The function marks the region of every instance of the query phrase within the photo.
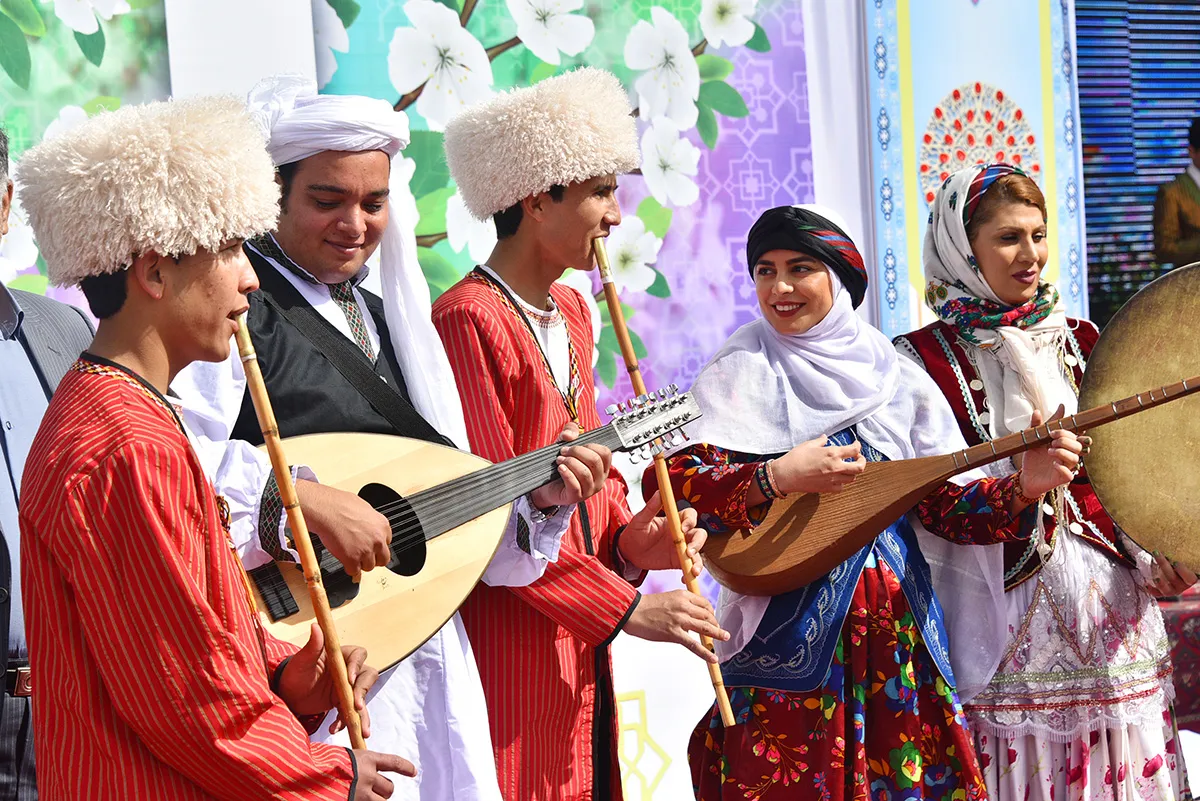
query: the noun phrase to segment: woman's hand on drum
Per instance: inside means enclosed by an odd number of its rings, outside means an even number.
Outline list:
[[[854,481],[865,469],[867,461],[858,442],[845,446],[825,446],[829,439],[825,436],[821,436],[797,446],[772,462],[771,473],[778,490],[785,494],[839,492]]]
[[[1151,579],[1147,584],[1147,588],[1156,598],[1166,598],[1180,595],[1197,582],[1197,575],[1185,566],[1174,561],[1156,551],[1153,555],[1154,560]]]
[[[1020,484],[1018,488],[1022,495],[1031,498],[1038,498],[1055,488],[1069,483],[1078,472],[1083,445],[1073,432],[1061,429],[1051,432],[1051,442],[1046,446],[1032,449],[1026,453],[1022,461]],[[1035,410],[1031,422],[1031,428],[1043,425],[1042,414]],[[1059,420],[1064,415],[1061,405],[1050,421]]]

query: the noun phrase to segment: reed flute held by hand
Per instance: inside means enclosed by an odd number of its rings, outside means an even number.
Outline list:
[[[612,278],[611,269],[603,236],[593,239],[594,250],[612,323],[634,391],[638,396],[645,396],[647,391],[626,325],[619,298]],[[662,451],[660,439],[654,455],[654,465],[664,511],[688,592],[702,596],[697,579],[692,574],[692,562],[687,553],[687,544],[683,534],[677,505],[672,490],[668,468]],[[708,664],[709,672],[723,724],[727,727],[736,725],[719,664]],[[701,642],[710,651],[714,650],[713,638],[701,634]]]
[[[237,343],[256,414],[263,436],[300,560],[314,613],[324,636],[325,653],[329,669],[333,670],[340,716],[348,731],[352,748],[365,749],[360,717],[355,705],[353,692],[339,638],[322,581],[319,565],[298,499],[288,463],[284,454],[276,421],[248,329],[246,315],[244,311],[238,318]]]

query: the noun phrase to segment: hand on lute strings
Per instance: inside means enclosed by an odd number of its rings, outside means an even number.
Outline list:
[[[794,447],[784,455],[771,461],[769,465],[770,477],[780,494],[840,492],[848,486],[865,470],[867,462],[859,442],[854,442],[847,446],[827,445],[829,438],[823,435]],[[767,500],[756,483],[752,483],[747,495],[747,506],[757,506]]]
[[[390,545],[392,530],[387,518],[359,496],[353,493],[307,480],[297,480],[294,485],[308,527],[351,576],[386,564],[391,560]]]
[[[1083,445],[1075,433],[1064,429],[1051,432],[1051,441],[1046,445],[1031,449],[1024,454],[1023,458],[1017,460],[1020,470],[1018,493],[1028,498],[1039,498],[1057,487],[1067,485],[1078,472]],[[1034,428],[1043,424],[1043,415],[1035,409],[1029,427]],[[1048,423],[1062,418],[1064,410],[1061,404]]]
[[[534,491],[530,495],[532,501],[539,509],[576,504],[594,495],[602,489],[610,471],[612,455],[610,449],[597,444],[572,446],[564,445],[556,462],[559,479]],[[568,443],[576,439],[580,433],[578,425],[572,422],[564,427],[558,438],[559,442]]]

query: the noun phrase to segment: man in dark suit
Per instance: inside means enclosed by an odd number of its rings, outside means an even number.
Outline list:
[[[1200,260],[1200,117],[1192,121],[1189,131],[1187,147],[1189,162],[1185,170],[1172,181],[1159,187],[1154,208],[1154,244],[1156,261],[1161,264],[1186,265]]]
[[[68,368],[92,339],[92,326],[80,310],[35,294],[0,286],[0,391],[0,533],[4,539],[0,551],[0,634],[7,645],[1,664],[5,685],[0,712],[0,801],[31,801],[37,798],[30,698],[31,678],[29,673],[20,593],[18,508],[20,483],[27,453],[55,387]],[[8,168],[8,139],[0,129],[0,238],[7,234],[13,187]]]

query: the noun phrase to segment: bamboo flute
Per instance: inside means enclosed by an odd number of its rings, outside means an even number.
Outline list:
[[[319,564],[314,551],[279,435],[278,427],[247,325],[246,312],[238,316],[237,344],[256,414],[263,436],[300,560],[314,613],[323,634],[327,664],[334,673],[334,682],[341,720],[346,725],[353,749],[366,749],[366,744],[362,734],[360,717],[356,708],[339,637],[322,581]]]
[[[634,391],[640,397],[646,396],[647,391],[626,325],[618,294],[612,278],[611,268],[603,236],[593,239],[594,250],[612,323]],[[670,534],[674,543],[685,585],[690,593],[701,595],[697,578],[691,574],[692,562],[687,553],[687,544],[683,534],[678,508],[673,493],[666,461],[663,455],[660,440],[653,457],[660,495]],[[710,663],[708,669],[723,724],[728,728],[736,724],[719,665]],[[715,650],[712,637],[701,635],[701,642],[710,651]]]

